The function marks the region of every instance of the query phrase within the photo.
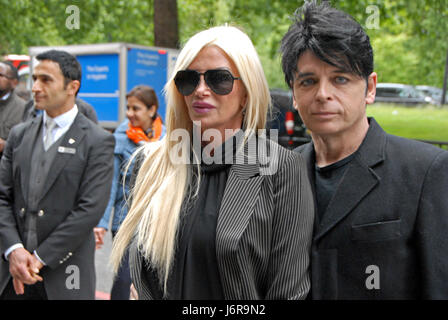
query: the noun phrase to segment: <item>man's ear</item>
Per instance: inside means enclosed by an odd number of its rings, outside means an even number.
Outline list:
[[[76,80],[73,80],[69,82],[67,86],[67,91],[68,89],[69,94],[75,96],[76,94],[76,93],[80,87],[80,81]]]
[[[377,74],[374,72],[373,72],[368,76],[366,95],[366,104],[370,104],[374,103],[376,94]]]
[[[294,89],[293,85],[291,85],[292,96],[293,100],[293,106],[295,110],[299,111],[299,106],[298,108],[297,102],[295,98]]]

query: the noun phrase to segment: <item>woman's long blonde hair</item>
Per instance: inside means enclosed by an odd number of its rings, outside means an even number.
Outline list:
[[[157,271],[160,284],[166,296],[167,292],[167,281],[176,250],[176,239],[181,208],[184,199],[189,196],[188,192],[191,179],[187,164],[190,163],[190,154],[181,154],[185,162],[181,163],[171,161],[170,152],[182,148],[182,144],[189,144],[185,150],[190,150],[190,141],[179,141],[172,133],[177,129],[184,129],[192,137],[192,122],[189,117],[184,98],[178,91],[173,80],[177,71],[186,69],[204,47],[215,46],[223,50],[234,63],[238,70],[247,93],[247,100],[243,125],[246,129],[245,134],[245,141],[251,133],[265,128],[267,113],[270,103],[270,97],[268,85],[257,53],[251,41],[247,35],[236,27],[228,26],[219,26],[198,33],[188,40],[178,57],[173,73],[164,88],[167,101],[166,122],[166,135],[164,139],[158,142],[147,144],[141,151],[144,155],[144,159],[139,170],[132,193],[132,203],[128,213],[119,230],[114,241],[111,256],[111,261],[115,272],[117,271],[123,256],[130,242],[136,237],[138,247],[142,255],[153,269]],[[195,186],[197,192],[199,186]]]

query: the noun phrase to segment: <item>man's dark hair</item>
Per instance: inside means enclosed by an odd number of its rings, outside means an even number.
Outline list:
[[[285,75],[285,80],[289,87],[291,87],[296,73],[298,60],[303,53],[308,50],[321,60],[344,71],[355,74],[367,80],[369,75],[373,72],[373,52],[369,38],[359,23],[354,20],[349,14],[333,8],[325,1],[319,4],[314,0],[308,1],[300,8],[296,10],[293,17],[295,20],[283,38],[281,43],[282,61],[282,68]]]
[[[64,51],[56,50],[51,50],[41,53],[36,56],[36,59],[40,61],[45,60],[49,60],[54,62],[58,64],[62,73],[64,77],[64,86],[66,86],[70,81],[77,80],[81,83],[82,69],[80,64],[76,58],[72,55]]]
[[[14,79],[18,80],[19,78],[18,71],[16,67],[14,66],[12,62],[8,61],[1,61],[0,63],[1,63],[8,66],[9,70],[8,74],[8,78],[13,79]]]

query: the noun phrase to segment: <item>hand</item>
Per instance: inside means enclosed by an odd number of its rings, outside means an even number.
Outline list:
[[[135,143],[138,144],[142,141],[150,141],[148,137],[142,129],[138,127],[132,127],[129,123],[129,127],[126,131],[126,133],[129,139]]]
[[[18,248],[13,250],[8,257],[9,258],[10,272],[13,278],[13,283],[16,294],[24,294],[24,284],[31,285],[43,280],[38,274],[42,265],[39,261],[24,248]]]
[[[43,267],[44,266],[41,261],[37,258],[37,257],[33,252],[32,258],[33,262],[32,262],[30,270],[35,278],[38,279],[40,278],[41,280],[37,280],[42,282],[42,278],[39,276],[38,275],[38,274]]]
[[[101,248],[104,243],[104,237],[107,231],[105,228],[94,227],[95,241],[95,249],[101,249]]]
[[[24,294],[24,283],[19,280],[15,278],[13,278],[13,284],[14,290],[17,295],[21,295]]]

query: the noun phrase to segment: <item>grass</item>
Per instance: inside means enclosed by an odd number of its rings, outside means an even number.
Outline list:
[[[438,108],[430,106],[418,107],[407,107],[390,104],[375,104],[367,106],[367,116],[373,116],[386,132],[399,136],[414,139],[441,141],[448,141],[448,107]]]

